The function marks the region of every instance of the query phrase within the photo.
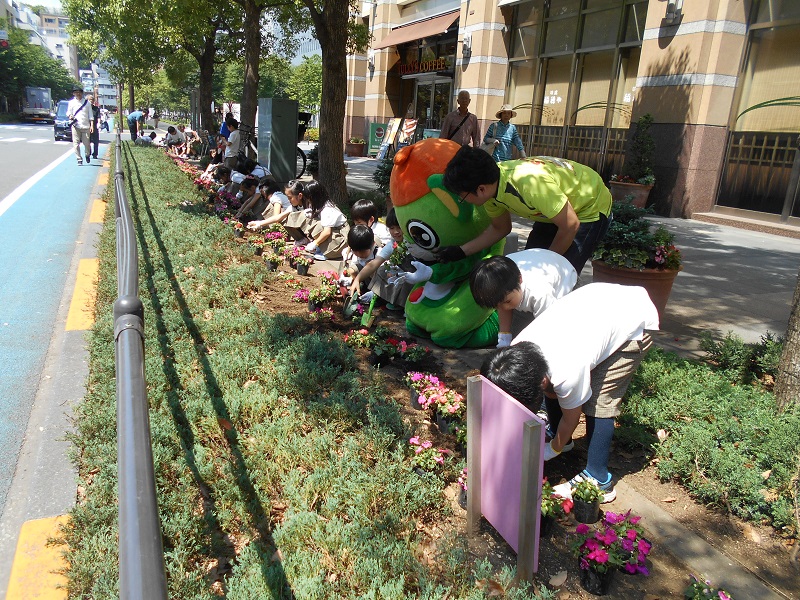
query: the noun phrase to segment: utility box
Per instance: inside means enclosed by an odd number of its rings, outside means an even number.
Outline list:
[[[276,181],[284,184],[295,178],[297,166],[298,106],[297,100],[277,98],[260,98],[258,104],[258,162],[266,166]]]

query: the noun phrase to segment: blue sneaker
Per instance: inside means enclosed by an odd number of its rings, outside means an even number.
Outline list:
[[[592,476],[585,470],[584,470],[567,482],[553,487],[554,493],[566,498],[572,498],[572,489],[580,482],[584,480],[588,480],[598,486],[604,494],[601,504],[611,502],[616,498],[616,492],[613,483],[613,478],[610,472],[607,481],[600,482]]]
[[[327,259],[325,255],[323,253],[319,252],[315,252],[313,256],[313,258],[317,261],[326,261]]]

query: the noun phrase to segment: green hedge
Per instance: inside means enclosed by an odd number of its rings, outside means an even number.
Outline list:
[[[717,371],[708,365],[682,359],[671,353],[655,350],[643,362],[631,387],[621,418],[623,439],[635,437],[654,446],[661,478],[678,480],[701,502],[722,507],[745,519],[772,523],[788,535],[796,533],[792,494],[792,478],[797,476],[800,451],[800,406],[796,405],[783,414],[778,413],[774,396],[757,384],[743,385],[731,379],[731,371]],[[662,428],[670,435],[660,444],[653,433]],[[650,434],[642,436],[642,425]]]
[[[233,243],[230,228],[205,212],[190,181],[162,154],[125,144],[123,155],[127,189],[138,233],[142,298],[145,304],[146,366],[154,458],[170,597],[184,600],[225,594],[228,599],[306,598],[483,598],[475,588],[476,577],[486,578],[491,566],[467,562],[463,539],[443,549],[437,560],[449,569],[434,568],[419,559],[418,545],[426,539],[417,524],[440,521],[449,510],[441,478],[415,475],[405,454],[407,432],[395,402],[386,396],[379,375],[359,376],[353,351],[339,339],[311,333],[309,321],[258,311],[246,297],[270,276],[246,246]],[[111,201],[98,249],[101,262],[97,322],[90,335],[90,373],[86,398],[75,414],[74,457],[87,495],[74,510],[65,537],[69,545],[68,591],[71,598],[119,598],[118,580],[114,356],[111,306],[116,292],[113,205]],[[533,597],[523,585],[514,597]],[[514,572],[506,570],[496,576],[509,581]]]

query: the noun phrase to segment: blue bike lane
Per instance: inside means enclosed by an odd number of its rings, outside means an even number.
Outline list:
[[[56,327],[64,324],[56,322],[61,304],[71,268],[79,246],[78,240],[86,216],[92,190],[103,168],[103,155],[108,152],[109,144],[100,146],[101,158],[77,167],[74,154],[66,152],[0,202],[0,515],[4,509],[33,403],[40,384],[47,354]]]

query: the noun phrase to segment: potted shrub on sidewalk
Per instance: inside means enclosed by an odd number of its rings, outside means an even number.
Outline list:
[[[590,524],[597,522],[599,518],[599,509],[600,503],[603,497],[603,493],[601,489],[591,481],[584,479],[575,486],[572,491],[573,509],[573,513],[576,519],[580,523]]]
[[[614,218],[605,237],[597,247],[592,260],[593,274],[593,281],[642,286],[646,289],[662,320],[675,278],[682,269],[682,260],[680,251],[674,246],[674,236],[662,225],[654,226],[644,217],[648,210],[635,207],[627,202],[614,207]]]
[[[363,157],[366,143],[364,139],[359,137],[351,137],[345,146],[345,154],[352,157]]]
[[[649,130],[653,122],[653,116],[648,113],[639,118],[626,156],[626,160],[621,173],[612,175],[609,182],[609,186],[614,202],[622,202],[629,196],[633,196],[632,203],[639,208],[644,208],[655,182],[655,177],[653,171],[653,159],[655,148],[655,143]]]

